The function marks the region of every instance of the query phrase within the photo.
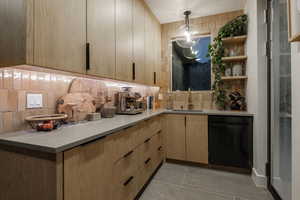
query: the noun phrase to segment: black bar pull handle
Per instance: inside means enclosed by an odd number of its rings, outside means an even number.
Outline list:
[[[132,69],[132,79],[135,80],[136,78],[136,68],[135,64],[136,66],[135,62],[133,62]]]
[[[156,72],[154,72],[154,84],[156,85],[157,80],[156,79]]]
[[[149,138],[145,140],[144,143],[148,143],[151,139],[152,138]]]
[[[146,166],[151,160],[151,158],[148,158],[145,162]]]
[[[134,151],[133,150],[129,152],[123,156],[125,158],[131,155]]]
[[[127,186],[134,178],[134,176],[132,176],[122,185]]]
[[[90,43],[86,43],[86,70],[90,70]]]

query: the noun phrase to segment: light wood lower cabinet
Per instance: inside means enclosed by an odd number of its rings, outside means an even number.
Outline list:
[[[83,200],[81,199],[98,200],[100,196],[102,199],[111,199],[111,186],[107,183],[111,181],[111,176],[112,162],[110,159],[109,147],[106,139],[102,139],[95,142],[87,144],[83,146],[78,147],[64,153],[64,200]]]
[[[0,195],[0,200],[105,200],[133,200],[144,186],[159,165],[164,159],[163,134],[163,130],[152,127],[161,127],[161,117],[150,119],[150,121],[142,122],[132,127],[110,135],[104,138],[100,138],[66,151],[55,154],[35,151],[31,150],[0,145],[0,186],[1,190]],[[141,134],[147,129],[155,131],[150,134],[151,131],[146,131],[147,134]]]
[[[187,115],[186,118],[186,160],[199,163],[208,164],[208,116],[204,115]]]
[[[93,200],[99,199],[112,200],[133,200],[140,190],[148,180],[154,171],[164,159],[161,124],[161,118],[157,117],[111,135],[106,138],[81,146],[75,148],[71,150],[64,152],[64,200],[80,200],[84,199]]]
[[[179,160],[186,160],[186,143],[185,122],[185,115],[167,115],[165,116],[166,130],[166,150],[167,158]]]
[[[208,116],[204,115],[165,115],[166,138],[167,158],[171,159],[194,162],[197,163],[208,164]]]

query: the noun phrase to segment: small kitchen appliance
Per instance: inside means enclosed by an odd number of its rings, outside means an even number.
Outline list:
[[[133,93],[129,91],[127,87],[124,91],[116,93],[116,99],[115,103],[117,108],[117,114],[132,115],[134,115],[142,113],[144,110],[142,107],[139,99],[141,99],[141,95],[138,93]]]

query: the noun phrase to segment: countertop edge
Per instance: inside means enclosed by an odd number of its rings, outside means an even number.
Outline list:
[[[12,146],[12,147],[28,149],[30,150],[43,152],[46,153],[51,153],[55,154],[63,152],[92,141],[95,140],[100,139],[102,138],[113,134],[124,129],[134,126],[140,122],[145,121],[154,117],[164,114],[164,111],[157,111],[159,112],[154,112],[137,120],[131,122],[125,125],[120,125],[122,126],[115,127],[109,130],[80,140],[55,148],[44,146],[15,141],[6,140],[4,139],[0,139],[0,145]]]
[[[0,139],[0,145],[13,146],[11,147],[21,148],[47,153],[57,154],[84,144],[110,135],[122,130],[128,128],[137,124],[141,122],[163,114],[176,114],[203,115],[207,115],[212,116],[210,115],[225,116],[232,116],[249,117],[253,117],[254,115],[249,113],[221,111],[198,111],[200,112],[194,111],[183,111],[163,110],[157,110],[159,111],[154,111],[145,116],[143,116],[139,119],[129,122],[129,123],[114,127],[111,129],[95,135],[73,142],[57,147],[52,147],[39,145],[35,144],[31,144],[23,142],[6,140],[7,139]]]

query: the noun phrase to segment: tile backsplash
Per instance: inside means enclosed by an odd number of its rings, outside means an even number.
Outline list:
[[[174,92],[169,92],[164,95],[165,97],[165,104],[167,104],[163,106],[169,109],[182,110],[188,110],[189,108],[193,110],[215,110],[217,109],[214,102],[213,97],[213,92],[211,91],[194,91],[189,94],[189,92],[178,91]],[[192,107],[189,107],[189,103],[190,105]]]
[[[0,69],[0,133],[27,129],[28,127],[24,120],[26,116],[45,114],[52,114],[56,112],[56,100],[68,93],[71,82],[75,79],[81,79],[88,88],[88,92],[92,95],[102,95],[103,97],[111,97],[114,101],[114,94],[122,89],[122,87],[128,86],[133,87],[132,92],[138,92],[143,96],[153,96],[157,97],[159,92],[159,88],[117,81],[106,79],[95,78],[86,76],[80,76],[75,74],[62,72],[29,66],[19,66],[12,68],[4,68]],[[43,108],[39,109],[26,109],[26,97],[28,93],[41,94],[43,95]]]

